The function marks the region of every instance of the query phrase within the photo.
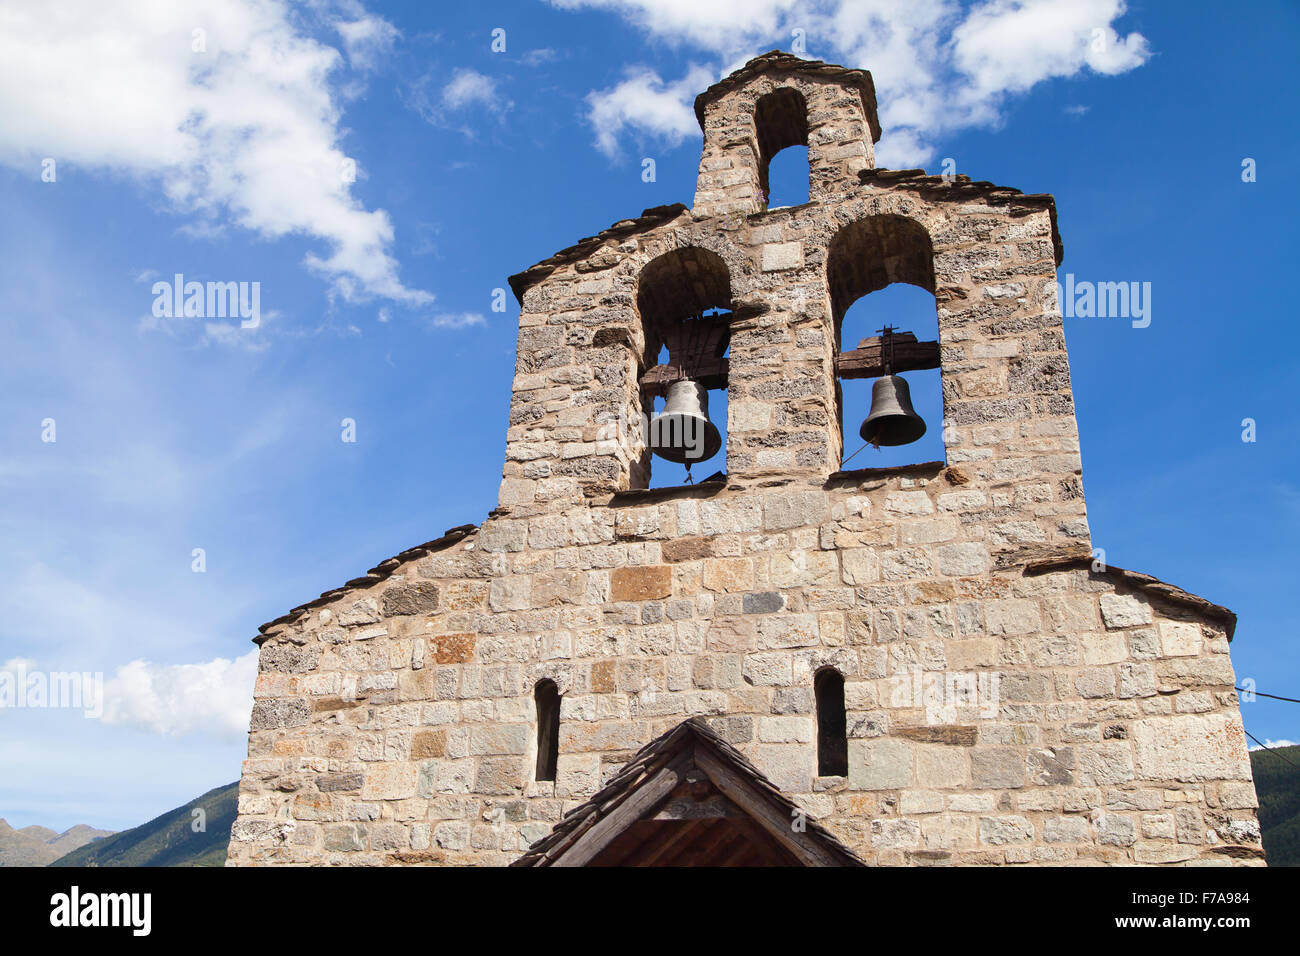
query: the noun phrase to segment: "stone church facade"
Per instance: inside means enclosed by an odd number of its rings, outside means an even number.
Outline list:
[[[261,628],[259,673],[229,864],[510,864],[566,822],[646,747],[695,717],[709,747],[745,762],[765,789],[813,820],[835,854],[870,864],[1262,864],[1256,802],[1229,654],[1234,614],[1154,578],[1103,564],[1090,541],[1067,356],[1055,281],[1062,250],[1052,198],[954,177],[874,168],[879,128],[870,74],[771,52],[702,93],[696,104],[705,138],[694,205],[651,208],[511,278],[522,308],[500,504],[486,519],[409,550]],[[939,343],[898,342],[906,367],[940,369],[946,461],[883,469],[842,470],[846,436],[864,410],[841,409],[840,379],[881,374],[881,342],[841,343],[840,322],[852,302],[895,281],[923,287],[936,297]],[[644,420],[672,370],[656,360],[685,317],[722,314],[728,354],[698,357],[709,385],[728,389],[725,475],[677,488],[652,488]],[[810,202],[793,208],[766,208],[767,161],[795,143],[808,146]],[[841,683],[846,762],[829,768],[818,754],[827,727],[815,686],[824,673]],[[541,684],[558,695],[558,728],[543,729]],[[643,819],[677,820],[642,791]],[[558,744],[553,767],[541,770],[548,732]],[[697,839],[694,863],[721,862]]]

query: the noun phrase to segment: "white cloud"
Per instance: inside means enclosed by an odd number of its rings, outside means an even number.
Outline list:
[[[465,122],[464,116],[479,116],[491,114],[501,121],[514,106],[513,102],[501,92],[496,78],[469,68],[459,68],[447,79],[436,71],[430,71],[412,82],[402,92],[408,106],[433,126],[455,129],[471,139],[475,137],[477,131]]]
[[[400,34],[392,24],[380,17],[364,15],[355,20],[338,22],[334,25],[342,38],[349,61],[359,69],[374,70],[391,51]]]
[[[472,69],[464,68],[455,71],[451,79],[442,90],[442,102],[448,109],[459,109],[472,106],[482,106],[494,111],[499,112],[509,108],[511,104],[500,96],[495,79]]]
[[[876,150],[881,166],[915,166],[935,157],[935,139],[965,128],[998,123],[1008,96],[1025,91],[1046,79],[1075,77],[1090,72],[1111,75],[1137,68],[1151,56],[1146,38],[1134,32],[1122,37],[1111,23],[1125,12],[1124,0],[989,0],[965,6],[953,0],[728,0],[708,4],[687,0],[550,0],[562,9],[597,8],[617,12],[655,37],[705,50],[730,72],[748,58],[773,47],[789,48],[794,29],[803,31],[808,56],[872,71],[885,135]],[[717,76],[700,81],[694,65],[680,81],[666,83],[647,70],[635,68],[627,81],[589,96],[589,118],[597,130],[597,147],[613,156],[621,133],[636,129],[672,146],[682,141],[683,119],[689,115],[693,97]]]
[[[234,660],[219,658],[199,664],[163,665],[137,660],[117,668],[115,675],[105,682],[103,719],[106,724],[132,726],[162,735],[175,737],[197,732],[225,738],[240,737],[247,733],[259,652],[255,649]]]
[[[447,328],[456,329],[474,326],[486,326],[486,319],[482,314],[478,313],[464,312],[466,313],[451,313],[435,315],[431,320],[432,326],[438,328]]]
[[[589,119],[596,132],[596,146],[611,158],[619,152],[619,135],[627,128],[637,129],[670,146],[675,146],[691,135],[698,135],[699,129],[692,105],[694,96],[715,78],[707,68],[693,66],[682,79],[667,85],[658,74],[647,69],[630,72],[626,79],[611,89],[588,94]]]
[[[998,101],[1004,94],[1021,92],[1048,78],[1073,76],[1088,68],[1100,74],[1118,74],[1141,65],[1150,55],[1145,37],[1135,33],[1121,39],[1109,23],[1124,11],[1122,0],[993,0],[975,9],[952,33],[955,67],[972,82],[960,91],[959,100],[978,120],[992,119]]]
[[[1266,738],[1264,746],[1256,744],[1251,745],[1248,749],[1252,751],[1258,751],[1266,748],[1282,748],[1300,746],[1300,742],[1284,739],[1274,740]]]
[[[68,165],[128,176],[148,187],[159,187],[177,213],[192,217],[187,229],[211,232],[227,220],[270,240],[296,234],[325,242],[328,255],[309,254],[305,262],[350,299],[377,296],[414,304],[431,302],[431,294],[403,286],[392,254],[393,226],[385,210],[367,210],[351,193],[351,161],[341,146],[339,95],[333,86],[345,69],[339,52],[301,32],[301,14],[284,0],[141,0],[128,4],[105,4],[96,0],[71,0],[52,6],[39,0],[12,0],[0,12],[0,163],[37,175],[43,157],[55,158],[64,177]],[[345,21],[330,17],[355,63],[367,63],[395,34],[380,19],[361,15]],[[355,13],[358,3],[342,5]]]

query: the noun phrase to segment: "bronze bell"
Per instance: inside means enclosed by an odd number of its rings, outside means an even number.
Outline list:
[[[878,446],[898,446],[914,442],[923,436],[926,430],[925,421],[915,412],[910,399],[910,392],[907,382],[899,376],[888,374],[877,379],[873,386],[871,409],[860,430],[861,437],[869,443]]]
[[[708,419],[707,391],[701,384],[689,379],[682,379],[669,386],[664,410],[651,420],[649,442],[651,451],[668,461],[688,465],[712,458],[720,450],[722,442],[720,432]]]

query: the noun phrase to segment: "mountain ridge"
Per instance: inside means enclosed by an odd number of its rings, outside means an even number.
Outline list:
[[[136,827],[74,849],[48,864],[59,867],[76,867],[224,866],[230,831],[236,815],[238,781],[213,789],[188,802]],[[194,828],[201,819],[202,829]]]
[[[35,824],[16,829],[4,819],[0,817],[0,867],[33,866],[46,866],[65,855],[97,840],[112,835],[113,831],[97,829],[85,824],[77,824],[60,833],[48,827]]]

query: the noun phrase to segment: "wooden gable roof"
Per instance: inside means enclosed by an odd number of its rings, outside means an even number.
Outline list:
[[[739,752],[710,729],[702,719],[692,717],[643,747],[604,788],[583,804],[571,810],[549,834],[531,846],[512,866],[862,866],[863,862],[780,791]]]

